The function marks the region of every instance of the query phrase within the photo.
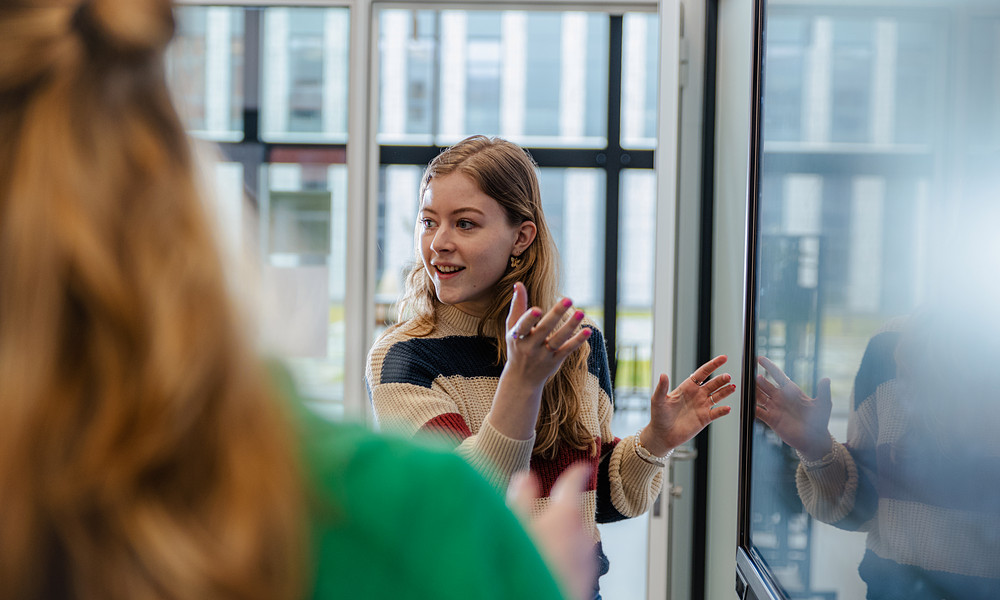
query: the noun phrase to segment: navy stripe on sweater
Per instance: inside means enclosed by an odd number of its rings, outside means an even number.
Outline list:
[[[587,326],[591,331],[591,335],[588,341],[590,348],[590,352],[587,362],[588,372],[598,379],[601,388],[607,395],[610,402],[613,398],[613,387],[610,375],[610,371],[606,345],[601,331],[595,327]]]
[[[441,338],[413,338],[395,343],[388,351],[383,362],[379,383],[407,383],[429,388],[438,376],[499,377],[504,366],[496,364],[496,351],[492,339],[480,336],[449,336]],[[590,352],[587,362],[588,372],[598,379],[600,386],[608,396],[609,400],[614,396],[608,365],[608,358],[603,336],[598,328],[587,326],[593,332],[588,340]]]
[[[869,342],[854,382],[854,397],[855,411],[867,399],[874,396],[876,390],[879,385],[896,377],[897,373],[897,367],[895,357],[895,350],[899,342],[900,332],[888,331],[875,335]]]
[[[858,487],[852,510],[838,521],[831,524],[838,528],[851,531],[856,531],[875,516],[878,505],[878,495],[875,484],[868,475],[869,471],[863,468],[874,459],[875,451],[860,452],[845,444],[845,447],[851,455],[857,468],[858,476]]]
[[[1000,580],[962,575],[901,564],[895,561],[881,557],[869,549],[865,554],[858,569],[859,574],[867,585],[867,598],[871,600],[939,600],[943,598],[950,600],[994,600],[1000,596]]]
[[[597,488],[597,503],[595,517],[596,523],[610,523],[619,521],[629,518],[615,508],[611,499],[611,485],[609,469],[610,460],[614,447],[620,440],[616,437],[614,442],[602,444],[601,457],[598,467]]]
[[[496,351],[491,339],[475,336],[451,336],[442,338],[413,338],[395,343],[388,351],[382,365],[379,384],[406,383],[431,389],[434,380],[439,376],[490,377],[499,377],[502,371],[502,365],[496,365]]]

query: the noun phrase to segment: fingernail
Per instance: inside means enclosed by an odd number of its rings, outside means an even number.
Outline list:
[[[574,319],[578,320],[582,320],[585,314],[581,311],[576,311],[574,315]]]
[[[537,309],[532,309],[531,313],[532,317],[539,317],[541,316],[541,312],[540,310],[536,308]]]
[[[583,334],[585,338],[589,338],[590,337],[592,332],[591,329],[587,328],[586,327],[583,331]]]
[[[563,306],[567,308],[568,308],[573,305],[572,304],[572,300],[568,298],[564,298],[562,301]]]

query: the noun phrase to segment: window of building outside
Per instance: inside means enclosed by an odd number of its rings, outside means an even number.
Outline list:
[[[655,147],[657,27],[656,14],[630,13],[620,17],[582,12],[419,10],[387,9],[378,12],[379,103],[377,140],[382,150],[379,177],[376,303],[380,329],[396,320],[395,307],[406,273],[415,262],[414,235],[419,183],[425,164],[441,149],[471,134],[498,135],[528,148],[539,165],[544,210],[562,259],[562,290],[614,339],[619,371],[616,388],[621,396],[648,395],[652,293],[652,260],[655,186],[651,150]],[[610,324],[605,316],[610,309],[617,317]],[[609,300],[607,280],[615,281]]]
[[[261,336],[265,351],[285,357],[303,393],[318,400],[335,418],[343,409],[346,191],[347,91],[350,14],[348,8],[182,6],[176,9],[178,32],[168,54],[168,77],[189,133],[220,148],[215,171],[218,222],[230,251],[255,263],[257,285],[243,295],[262,316]]]
[[[620,17],[588,12],[416,10],[386,9],[377,11],[379,81],[377,142],[380,148],[377,235],[369,242],[376,252],[376,329],[392,322],[405,267],[413,261],[413,236],[420,174],[428,161],[441,149],[473,133],[503,136],[530,149],[539,165],[545,211],[562,256],[562,290],[599,323],[615,346],[620,374],[616,384],[622,401],[649,394],[653,225],[655,216],[652,150],[655,146],[657,27],[656,14],[630,13]],[[167,58],[169,78],[189,132],[221,149],[215,171],[220,226],[233,248],[253,242],[264,283],[258,302],[277,327],[264,326],[268,347],[289,358],[295,376],[306,393],[336,406],[343,398],[345,236],[348,50],[350,15],[348,8],[186,6],[177,9],[178,33]]]

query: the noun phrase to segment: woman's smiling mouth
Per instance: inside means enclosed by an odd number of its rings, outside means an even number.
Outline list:
[[[442,265],[433,265],[438,273],[444,275],[449,275],[454,274],[465,269],[465,267],[458,266]]]

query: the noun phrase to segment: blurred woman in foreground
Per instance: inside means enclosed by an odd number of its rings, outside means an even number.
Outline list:
[[[0,7],[0,285],[0,578],[5,596],[20,598],[292,598],[308,596],[443,598],[560,598],[561,590],[503,500],[459,458],[318,420],[291,402],[283,402],[244,337],[224,281],[224,270],[202,208],[188,141],[169,98],[162,70],[163,53],[173,34],[172,6],[167,0],[6,0]],[[574,569],[571,552],[549,554],[556,568]],[[583,532],[552,518],[567,540]],[[468,577],[454,578],[454,563],[467,564]],[[563,512],[573,513],[572,492]],[[438,493],[445,480],[449,496]]]

